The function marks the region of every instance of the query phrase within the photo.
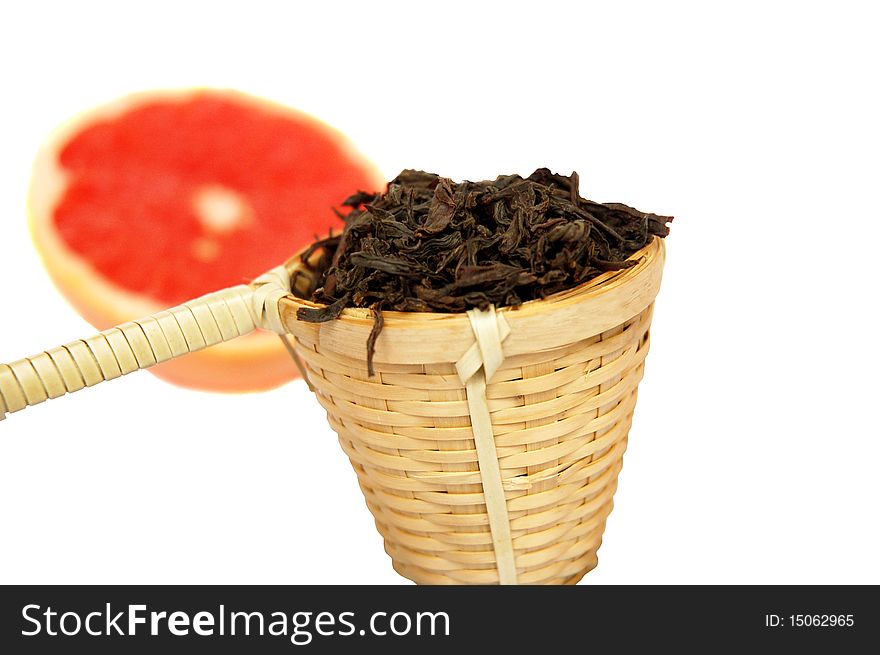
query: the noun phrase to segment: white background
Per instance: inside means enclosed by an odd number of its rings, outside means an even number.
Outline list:
[[[597,568],[584,583],[880,583],[877,305],[878,198],[878,22],[868,3],[735,3],[726,11],[706,3],[654,5],[508,2],[299,3],[15,3],[3,11],[0,124],[0,361],[10,361],[94,332],[61,298],[43,272],[26,231],[25,198],[31,160],[44,135],[75,112],[123,93],[153,87],[200,85],[231,86],[291,103],[342,129],[389,177],[408,166],[473,180],[546,166],[560,172],[579,171],[583,195],[676,216],[648,361],[619,489]],[[223,396],[180,390],[142,373],[14,415],[0,424],[0,583],[405,583],[393,572],[345,457],[302,381],[257,395]]]

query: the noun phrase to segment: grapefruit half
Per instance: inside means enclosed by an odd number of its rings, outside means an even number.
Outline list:
[[[263,99],[228,90],[194,89],[147,92],[129,96],[82,114],[57,130],[46,142],[36,157],[29,194],[29,221],[34,242],[55,285],[83,317],[101,330],[181,303],[214,290],[246,282],[282,262],[339,222],[331,210],[355,190],[376,191],[385,187],[380,170],[359,154],[342,134],[306,114]],[[159,377],[184,386],[217,391],[254,391],[275,387],[299,374],[276,334],[256,333],[150,368]]]

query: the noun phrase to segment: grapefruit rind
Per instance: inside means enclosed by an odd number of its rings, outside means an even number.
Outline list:
[[[27,202],[30,233],[50,278],[77,312],[100,331],[133,319],[150,315],[167,308],[151,297],[123,288],[107,279],[61,239],[54,225],[54,211],[65,192],[68,175],[59,164],[61,150],[70,139],[88,125],[120,116],[132,108],[145,103],[167,101],[183,102],[201,93],[220,93],[235,100],[311,124],[315,129],[334,138],[352,162],[368,174],[373,173],[375,188],[383,188],[385,183],[377,168],[362,155],[341,132],[309,115],[275,102],[233,90],[200,88],[189,88],[142,92],[123,97],[77,115],[53,132],[38,152],[34,162]],[[178,385],[215,391],[238,392],[271,389],[299,376],[299,372],[277,335],[266,332],[258,332],[149,368],[157,376]],[[299,244],[291,244],[292,253]]]

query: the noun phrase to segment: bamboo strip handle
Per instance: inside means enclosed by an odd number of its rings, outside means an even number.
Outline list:
[[[290,293],[290,273],[282,266],[271,270],[248,285],[240,285],[206,295],[178,306],[138,320],[125,323],[82,340],[76,341],[9,364],[0,364],[0,421],[7,414],[145,368],[249,333],[259,328],[285,333],[278,307],[280,299]]]

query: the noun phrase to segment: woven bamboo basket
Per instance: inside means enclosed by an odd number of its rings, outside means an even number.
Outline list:
[[[220,291],[157,314],[0,367],[0,420],[8,413],[263,328],[280,334],[328,417],[352,465],[396,571],[422,584],[574,584],[594,567],[621,466],[648,347],[653,303],[659,289],[665,253],[662,239],[657,239],[634,255],[635,267],[605,274],[575,289],[516,307],[454,314],[383,312],[384,328],[376,343],[372,378],[366,370],[366,343],[374,321],[367,310],[346,309],[340,318],[321,324],[296,320],[297,308],[316,306],[291,294],[290,275],[301,282],[311,273],[308,263],[296,258],[248,284]]]

